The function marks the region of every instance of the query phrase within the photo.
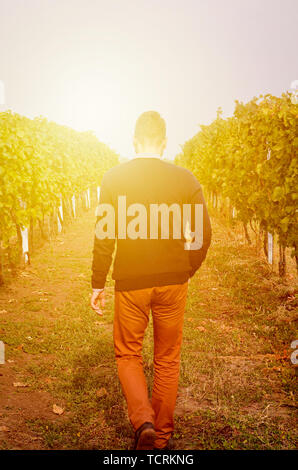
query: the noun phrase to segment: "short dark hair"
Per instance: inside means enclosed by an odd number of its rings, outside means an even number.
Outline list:
[[[134,135],[137,140],[142,143],[146,140],[159,144],[165,139],[166,135],[166,125],[164,120],[157,111],[148,111],[141,114],[137,120],[135,128],[135,133]]]

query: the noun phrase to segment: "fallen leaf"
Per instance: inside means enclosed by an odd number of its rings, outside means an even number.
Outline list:
[[[26,387],[29,385],[21,382],[14,382],[13,385],[15,387]]]
[[[106,389],[103,387],[98,390],[96,392],[97,397],[101,397],[106,395],[107,393]]]
[[[0,433],[1,431],[4,432],[10,432],[10,429],[6,426],[0,426]]]
[[[4,310],[0,310],[0,314],[6,314],[7,312],[7,311],[3,309]]]
[[[196,326],[196,329],[203,332],[206,331],[206,328],[202,326],[198,326],[197,328]]]
[[[61,407],[55,404],[53,406],[53,412],[58,415],[62,415],[64,413],[64,409]]]

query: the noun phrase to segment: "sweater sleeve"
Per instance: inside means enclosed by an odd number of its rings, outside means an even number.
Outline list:
[[[104,288],[106,280],[107,275],[109,271],[112,261],[112,257],[115,245],[115,238],[107,238],[101,239],[96,236],[96,229],[95,227],[94,244],[93,252],[92,273],[92,277],[91,282],[92,288]],[[110,194],[109,187],[107,183],[105,176],[102,181],[101,189],[100,194],[100,204],[111,204],[114,208],[112,195]],[[102,217],[103,216],[97,216],[96,225]]]
[[[192,191],[192,195],[190,201],[192,205],[191,230],[194,234],[196,228],[195,225],[195,204],[203,204],[203,242],[201,248],[197,250],[189,250],[190,263],[192,267],[190,274],[191,278],[199,268],[205,259],[211,242],[211,237],[212,233],[211,224],[205,200],[203,194],[202,189],[198,181],[194,177],[195,183]]]

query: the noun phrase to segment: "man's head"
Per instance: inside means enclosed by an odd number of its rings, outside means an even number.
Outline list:
[[[137,154],[142,153],[149,153],[156,154],[161,156],[166,146],[167,141],[166,134],[166,125],[164,119],[160,116],[158,112],[154,111],[147,111],[140,115],[136,123],[134,137],[134,144],[135,150]]]

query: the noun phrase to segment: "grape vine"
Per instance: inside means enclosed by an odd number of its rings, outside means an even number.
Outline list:
[[[176,157],[176,163],[185,166],[194,172],[206,190],[214,196],[229,201],[231,206],[236,209],[237,219],[246,224],[253,221],[259,224],[261,228],[277,235],[280,246],[292,248],[292,256],[298,257],[297,201],[298,163],[297,149],[298,145],[298,106],[292,102],[290,93],[285,93],[280,97],[268,95],[253,98],[247,105],[236,101],[235,111],[232,117],[223,120],[220,108],[216,119],[208,126],[202,125],[200,131],[182,147],[182,153]]]
[[[8,111],[0,113],[0,236],[2,248],[8,247],[10,239],[18,234],[18,228],[27,227],[40,221],[47,215],[51,214],[61,204],[61,200],[68,200],[74,195],[78,195],[88,188],[99,186],[104,173],[118,162],[118,155],[104,144],[98,141],[95,135],[90,132],[78,132],[68,127],[49,122],[44,118],[31,119]]]

